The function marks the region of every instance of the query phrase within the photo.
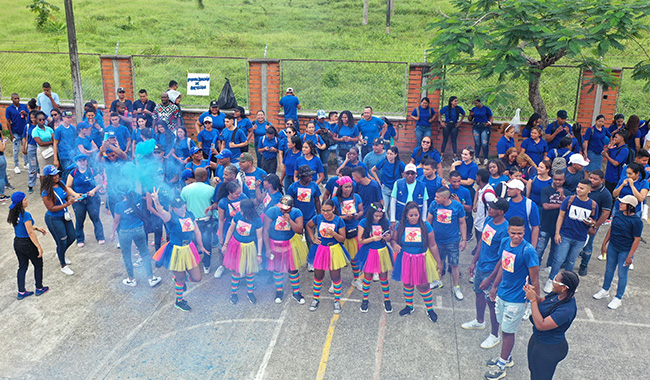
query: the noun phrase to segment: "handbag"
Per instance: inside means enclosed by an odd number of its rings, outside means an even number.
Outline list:
[[[64,207],[64,219],[67,221],[72,221],[72,215],[71,215],[66,207],[65,209]],[[53,190],[61,205],[65,204],[64,203],[56,192],[56,191]]]
[[[41,155],[42,155],[44,159],[48,159],[54,155],[54,151],[52,146],[49,146],[49,147],[41,151]]]
[[[346,239],[352,239],[357,237],[358,235],[358,229],[356,226],[355,228],[347,229],[346,230]]]

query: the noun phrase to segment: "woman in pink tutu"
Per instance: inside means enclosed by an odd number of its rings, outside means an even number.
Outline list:
[[[380,202],[375,202],[370,205],[367,217],[361,220],[358,226],[359,240],[360,247],[356,257],[359,266],[363,274],[362,278],[363,298],[360,309],[364,313],[368,311],[370,286],[372,280],[373,274],[379,274],[379,278],[384,298],[384,309],[386,313],[392,313],[392,307],[389,295],[389,290],[388,271],[393,269],[392,259],[386,243],[391,241],[390,225],[385,215],[385,211]]]
[[[432,226],[428,222],[423,221],[417,202],[410,201],[406,205],[400,221],[396,228],[396,233],[392,241],[393,250],[396,255],[393,273],[393,279],[402,282],[406,304],[405,308],[400,311],[400,316],[410,315],[413,311],[413,302],[414,288],[417,287],[424,301],[431,322],[437,322],[437,315],[433,309],[433,298],[429,283],[439,278],[441,263],[435,241],[435,237]]]
[[[346,228],[346,238],[343,245],[350,255],[351,261],[350,263],[354,279],[351,284],[362,292],[362,285],[359,279],[360,273],[360,267],[355,259],[358,249],[358,225],[363,216],[364,209],[361,196],[354,192],[353,180],[348,176],[341,176],[336,182],[338,188],[332,198],[338,214],[344,220]]]
[[[334,214],[335,206],[333,201],[330,199],[324,202],[321,207],[321,214],[314,216],[307,224],[307,232],[313,243],[310,249],[308,259],[309,263],[313,265],[314,269],[314,278],[313,289],[314,299],[310,306],[310,311],[317,311],[325,271],[329,271],[334,290],[334,313],[337,314],[341,312],[341,305],[340,301],[342,289],[341,272],[341,268],[345,267],[350,260],[349,255],[341,243],[345,242],[346,236],[345,222],[338,216]],[[313,232],[316,227],[316,233]]]
[[[231,283],[231,301],[234,305],[238,303],[238,298],[237,291],[239,287],[241,276],[245,274],[247,289],[247,295],[250,302],[255,304],[257,300],[253,293],[254,287],[254,274],[258,272],[262,259],[262,252],[263,242],[262,237],[263,227],[262,222],[255,210],[255,206],[253,201],[249,199],[241,200],[240,209],[233,218],[225,237],[224,243],[222,249],[224,253],[224,266],[232,272]]]
[[[298,271],[306,262],[307,252],[307,247],[302,238],[303,228],[303,213],[298,209],[293,207],[294,201],[290,195],[284,195],[276,206],[272,206],[266,211],[264,221],[264,238],[268,260],[267,269],[273,272],[273,277],[276,289],[275,303],[281,303],[284,295],[284,277],[287,272],[292,289],[293,298],[300,304],[304,304],[305,300],[300,291],[300,275]]]

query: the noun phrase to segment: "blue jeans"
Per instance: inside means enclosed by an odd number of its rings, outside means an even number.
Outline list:
[[[67,158],[60,158],[59,160],[59,164],[61,172],[61,176],[60,177],[63,182],[66,182],[69,174],[75,162],[73,159]]]
[[[143,226],[130,229],[120,229],[118,235],[124,263],[129,278],[134,278],[133,264],[132,262],[131,251],[132,243],[135,243],[143,262],[146,273],[149,278],[153,276],[152,264],[151,262],[150,253],[147,246],[147,241]]]
[[[589,236],[587,243],[580,253],[581,261],[581,262],[580,266],[586,268],[588,265],[590,261],[592,255],[593,249],[593,243],[598,230],[596,230],[596,234],[592,235]]]
[[[617,298],[622,299],[627,285],[629,266],[624,265],[629,252],[630,251],[618,251],[609,244],[607,251],[607,256],[605,276],[602,288],[609,291],[616,270],[618,265],[618,282],[616,296]]]
[[[45,213],[45,222],[50,233],[54,239],[57,247],[56,250],[61,266],[65,266],[65,254],[67,250],[75,241],[75,233],[74,226],[72,221],[67,221],[62,217],[55,217]]]
[[[389,211],[390,201],[391,203],[392,188],[387,187],[387,186],[382,184],[381,188],[382,190],[382,198],[383,196],[385,215],[390,215]]]
[[[421,142],[424,136],[429,136],[430,138],[432,134],[431,127],[429,126],[421,126],[419,125],[415,127],[415,133],[417,142],[416,146],[420,147],[421,146]]]
[[[483,149],[484,158],[488,159],[489,155],[488,152],[489,142],[491,131],[491,126],[483,123],[475,123],[473,127],[473,136],[475,144],[475,157],[479,159],[481,148]]]
[[[553,263],[557,248],[557,245],[554,240],[554,234],[541,231],[540,230],[536,249],[539,261],[541,267],[542,264],[542,260],[544,252],[549,242],[551,244],[546,266],[551,266]]]
[[[580,252],[585,245],[586,239],[578,240],[572,239],[565,236],[561,236],[562,240],[558,246],[549,277],[552,280],[559,272],[561,268],[572,271],[576,260]]]
[[[39,167],[37,157],[37,146],[28,144],[27,151],[27,157],[29,166],[28,187],[32,188],[36,185],[37,175],[39,172]]]
[[[289,172],[285,173],[285,177],[283,181],[283,186],[285,194],[291,184],[294,182],[294,173],[287,173]]]
[[[96,195],[76,202],[72,205],[75,215],[75,226],[77,243],[85,243],[84,224],[87,213],[94,226],[94,232],[96,241],[105,240],[103,225],[100,218],[100,211],[101,201],[100,196]]]
[[[13,142],[13,150],[14,166],[17,167],[19,166],[19,161],[20,153],[22,149],[22,135],[14,133],[13,134],[14,139]],[[23,154],[23,160],[25,164],[26,165],[28,161],[27,156],[28,155]]]
[[[459,245],[460,241],[447,244],[443,244],[437,243],[438,250],[443,267],[444,269],[445,262],[445,258],[448,258],[448,263],[452,266],[458,266],[459,262],[459,252],[460,254]]]
[[[6,175],[6,171],[7,165],[6,158],[4,154],[3,154],[1,155],[0,156],[0,195],[4,195],[5,193],[5,189],[6,181],[5,179]]]

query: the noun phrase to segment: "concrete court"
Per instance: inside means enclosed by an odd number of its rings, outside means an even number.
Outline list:
[[[229,274],[216,280],[211,272],[199,284],[190,284],[185,298],[194,309],[188,314],[175,309],[171,274],[162,268],[154,271],[164,279],[154,290],[148,287],[143,268],[136,268],[137,288],[125,287],[121,281],[126,276],[119,249],[108,243],[100,248],[94,240],[90,220],[86,224],[86,248],[70,247],[69,254],[75,275],[68,277],[59,271],[51,236],[39,237],[45,249],[44,283],[52,289],[43,296],[16,301],[15,271],[18,265],[12,247],[13,231],[6,221],[9,201],[0,205],[0,243],[6,248],[0,259],[0,328],[4,349],[0,354],[0,379],[432,379],[483,379],[485,361],[499,354],[500,346],[486,351],[478,347],[489,330],[465,331],[459,325],[474,318],[474,297],[466,273],[460,281],[466,299],[458,302],[452,295],[449,275],[444,278],[445,287],[434,292],[438,323],[434,324],[427,319],[420,296],[416,294],[416,313],[402,319],[397,312],[404,306],[401,284],[390,282],[394,312],[388,316],[383,310],[379,285],[373,282],[370,309],[366,315],[359,312],[361,293],[348,287],[352,276],[349,269],[344,270],[344,306],[339,318],[333,316],[331,295],[327,293],[329,278],[325,281],[320,309],[314,313],[307,310],[311,297],[311,273],[302,272],[302,290],[308,303],[300,306],[288,296],[279,306],[273,302],[274,290],[266,275],[259,275],[257,282],[258,305],[248,303],[243,287],[239,291],[240,303],[232,306],[229,301]],[[587,277],[583,278],[577,295],[579,315],[568,333],[570,352],[556,372],[555,379],[647,379],[649,366],[646,361],[650,348],[650,324],[645,313],[650,305],[646,283],[650,282],[650,261],[647,256],[648,246],[642,242],[622,306],[616,311],[607,309],[605,300],[597,301],[591,298],[603,282],[604,264],[594,257]],[[530,322],[523,321],[513,354],[515,366],[508,370],[508,379],[528,379],[526,345],[531,332]],[[44,206],[36,193],[29,196],[37,226],[43,226]],[[26,172],[16,175],[10,162],[11,183],[18,189],[26,190]],[[470,262],[472,243],[461,255],[461,267],[464,272]],[[111,218],[104,212],[102,217],[106,234],[110,237]],[[27,290],[33,290],[33,272],[31,266],[27,274]],[[596,247],[605,235],[601,230]],[[646,228],[645,239],[650,239]]]

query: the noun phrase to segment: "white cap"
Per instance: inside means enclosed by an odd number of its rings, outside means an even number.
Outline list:
[[[635,207],[638,205],[638,200],[635,196],[631,195],[627,195],[619,199],[619,201],[620,203],[629,204]]]
[[[288,87],[286,90],[286,93],[293,93],[294,91],[292,87]]]
[[[404,171],[405,173],[410,171],[415,172],[417,173],[417,169],[415,164],[410,163],[405,166],[405,170]]]
[[[589,165],[589,161],[588,163],[581,154],[573,154],[570,158],[569,160],[569,164],[576,164],[580,165],[584,167]]]
[[[208,116],[206,116],[205,118],[204,116],[203,123],[205,123],[206,121],[213,122],[212,117]]]
[[[524,183],[520,180],[516,179],[514,179],[507,182],[506,186],[509,188],[514,189],[518,189],[522,191],[524,191],[525,187]]]

